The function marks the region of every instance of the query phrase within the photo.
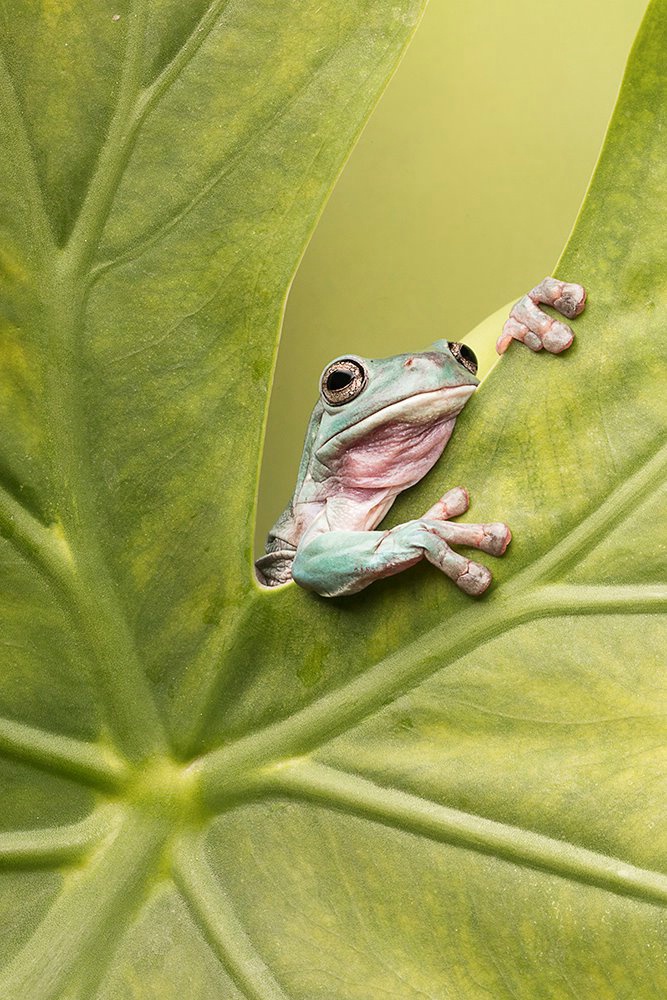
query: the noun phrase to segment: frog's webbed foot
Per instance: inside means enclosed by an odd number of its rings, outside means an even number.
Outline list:
[[[571,345],[574,335],[571,329],[568,325],[550,317],[539,308],[540,304],[549,305],[566,317],[571,319],[579,315],[585,307],[586,299],[585,289],[579,284],[563,282],[547,276],[544,280],[514,305],[495,348],[499,354],[504,353],[513,339],[520,341],[534,351],[545,349],[551,353],[559,353],[565,350]]]

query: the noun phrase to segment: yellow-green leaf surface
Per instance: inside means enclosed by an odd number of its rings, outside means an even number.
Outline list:
[[[665,230],[667,182],[667,0],[653,0],[636,46],[598,170],[558,272],[587,286],[590,301],[566,357],[535,357],[513,346],[468,405],[442,463],[391,514],[396,521],[418,513],[448,486],[464,483],[473,494],[472,520],[506,519],[515,533],[511,551],[494,565],[495,587],[479,602],[458,593],[430,566],[411,571],[349,600],[324,602],[293,586],[267,593],[253,582],[251,548],[262,427],[284,298],[300,254],[338,170],[419,18],[421,0],[178,3],[168,0],[83,4],[4,1],[0,86],[0,567],[0,804],[0,1000],[373,1000],[383,998],[661,998],[667,995],[664,634],[660,639],[658,492],[662,474],[659,342],[667,322]]]

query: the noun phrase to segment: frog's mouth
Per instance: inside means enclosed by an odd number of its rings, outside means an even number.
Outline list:
[[[462,385],[442,387],[417,393],[391,403],[362,418],[342,431],[331,435],[317,449],[318,458],[323,459],[328,458],[327,451],[337,452],[341,447],[345,448],[350,435],[359,438],[371,434],[380,427],[393,423],[411,424],[417,427],[453,421],[460,413],[468,400],[476,389],[478,385],[462,384]],[[333,450],[327,447],[334,441]]]

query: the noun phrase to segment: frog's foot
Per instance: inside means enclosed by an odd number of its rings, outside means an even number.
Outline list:
[[[448,490],[423,516],[421,522],[439,542],[425,550],[426,557],[450,577],[461,589],[470,594],[481,594],[487,589],[491,581],[491,574],[487,568],[462,557],[451,549],[451,545],[463,545],[477,548],[495,556],[503,555],[511,539],[511,532],[505,523],[479,524],[451,524],[450,519],[466,512],[469,507],[469,494],[462,486]]]
[[[488,568],[462,556],[451,549],[451,545],[462,545],[476,548],[495,556],[502,556],[511,540],[511,532],[505,523],[477,524],[454,524],[447,522],[423,519],[420,523],[433,537],[433,543],[424,547],[424,554],[428,560],[439,568],[465,592],[474,596],[482,594],[491,583],[492,576]]]
[[[563,282],[547,276],[544,280],[514,305],[495,348],[499,354],[504,353],[513,339],[520,341],[534,351],[545,349],[551,353],[559,353],[565,350],[571,345],[574,335],[571,329],[568,325],[550,317],[539,308],[540,303],[551,306],[563,315],[570,319],[579,315],[585,307],[586,299],[585,289],[581,285]]]
[[[455,582],[460,589],[471,595],[480,595],[489,587],[492,578],[489,569],[453,551],[452,545],[470,546],[496,556],[503,554],[512,537],[506,524],[463,524],[451,522],[444,515],[464,512],[468,505],[467,492],[459,487],[445,495],[424,518],[401,524],[384,531],[330,531],[306,537],[297,549],[292,568],[293,579],[301,586],[327,597],[338,597],[358,592],[376,580],[402,572],[423,559],[427,559]]]

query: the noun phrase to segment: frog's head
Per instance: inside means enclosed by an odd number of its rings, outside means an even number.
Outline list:
[[[450,436],[456,419],[479,383],[476,377],[477,363],[474,353],[466,345],[440,340],[425,352],[372,360],[350,355],[335,359],[324,370],[320,383],[321,418],[314,449],[316,459],[345,484],[367,488],[393,485],[402,489],[421,478],[436,461]]]

